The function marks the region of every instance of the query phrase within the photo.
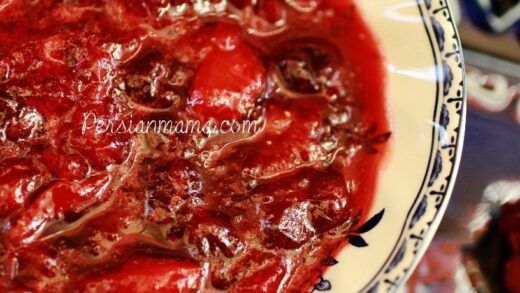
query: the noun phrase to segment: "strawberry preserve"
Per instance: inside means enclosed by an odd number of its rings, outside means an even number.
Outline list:
[[[70,0],[1,0],[0,4],[0,291],[30,292],[298,292],[311,290],[324,269],[323,260],[337,253],[349,232],[364,222],[373,200],[379,162],[384,152],[389,131],[385,112],[383,62],[380,51],[362,19],[358,8],[350,0]],[[260,127],[255,132],[135,131],[129,125],[162,121],[211,123],[218,126],[256,122]]]

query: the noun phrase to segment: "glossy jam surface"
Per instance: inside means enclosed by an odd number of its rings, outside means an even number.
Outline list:
[[[344,0],[227,0],[51,1],[12,0],[0,2],[0,291],[71,292],[187,292],[218,290],[232,292],[289,292],[309,290],[317,281],[325,258],[338,252],[347,234],[361,224],[370,209],[380,160],[389,136],[383,94],[384,82],[382,58],[354,3]],[[89,116],[113,125],[166,120],[221,123],[227,121],[257,121],[262,127],[257,133],[169,133],[118,131],[97,131],[85,123]]]

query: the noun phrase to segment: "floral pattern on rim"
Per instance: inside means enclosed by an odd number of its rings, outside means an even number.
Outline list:
[[[359,248],[366,247],[369,245],[361,235],[368,232],[373,229],[379,224],[382,219],[384,215],[385,209],[383,209],[373,216],[357,229],[353,231],[346,237],[346,241],[351,245]],[[328,291],[332,288],[331,281],[327,280],[322,277],[321,276],[319,282],[314,286],[313,291]],[[338,262],[334,257],[330,256],[321,261],[323,266],[328,267],[336,265]]]

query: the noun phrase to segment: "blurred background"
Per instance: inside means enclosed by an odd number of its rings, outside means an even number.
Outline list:
[[[462,160],[457,181],[447,213],[429,249],[403,291],[412,292],[520,292],[520,62],[520,0],[449,0],[455,15],[464,49],[468,103],[466,131]]]

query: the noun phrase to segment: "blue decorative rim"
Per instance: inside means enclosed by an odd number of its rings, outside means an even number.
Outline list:
[[[377,273],[361,291],[369,293],[394,291],[407,279],[422,256],[433,235],[440,221],[440,217],[446,208],[457,172],[463,140],[466,105],[464,79],[464,64],[461,43],[448,4],[445,0],[415,0],[429,40],[434,60],[436,76],[436,97],[433,118],[432,139],[428,164],[421,186],[407,215],[398,239],[393,248],[391,253]],[[312,291],[329,291],[333,288],[331,282],[321,277]],[[360,235],[361,233],[354,233],[356,237],[347,236],[347,241],[355,247],[364,247],[368,245]],[[384,209],[366,222],[362,227],[369,226],[371,230],[378,224],[384,213]],[[328,263],[332,266],[338,263],[333,257]],[[460,81],[454,80],[460,77]]]

